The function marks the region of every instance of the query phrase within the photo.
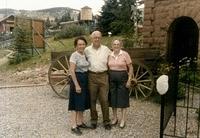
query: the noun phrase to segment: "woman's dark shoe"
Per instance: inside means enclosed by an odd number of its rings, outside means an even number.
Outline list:
[[[80,127],[74,127],[76,128],[71,128],[72,133],[73,133],[79,136],[83,134],[82,133],[80,129],[78,128]]]
[[[118,119],[116,119],[116,121],[111,123],[112,127],[113,126],[117,125],[118,121]]]
[[[76,125],[80,128],[91,128],[88,126],[84,123],[80,124],[82,125]]]
[[[97,127],[97,124],[93,124],[93,122],[89,128],[94,129],[98,128]]]
[[[110,124],[106,124],[105,126],[104,124],[104,128],[107,130],[111,130],[111,125]]]

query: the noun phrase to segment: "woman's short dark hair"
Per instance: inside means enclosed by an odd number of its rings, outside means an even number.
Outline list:
[[[87,46],[87,39],[86,41],[85,37],[81,36],[76,38],[75,37],[74,43],[74,47],[76,47],[78,42],[78,40],[80,40],[84,41]]]

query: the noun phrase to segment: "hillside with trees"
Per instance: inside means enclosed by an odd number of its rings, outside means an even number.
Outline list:
[[[69,14],[73,12],[74,11],[80,11],[78,10],[67,7],[55,7],[53,8],[44,9],[38,10],[23,10],[7,9],[0,9],[0,14],[4,16],[2,17],[5,17],[11,14],[16,15],[21,15],[26,17],[37,18],[42,18],[46,17],[44,18],[50,17],[59,18],[61,19],[63,15]]]

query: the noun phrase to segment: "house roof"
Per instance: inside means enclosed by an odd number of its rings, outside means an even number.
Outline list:
[[[11,17],[14,17],[14,15],[9,15],[5,17],[1,19],[0,18],[0,22],[2,22],[6,20]]]

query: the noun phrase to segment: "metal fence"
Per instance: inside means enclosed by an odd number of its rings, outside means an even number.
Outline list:
[[[178,66],[169,73],[169,89],[167,93],[165,95],[161,96],[161,103],[160,126],[160,138],[163,138],[163,136],[168,137],[178,137],[180,138],[195,137],[199,138],[200,132],[199,134],[200,122],[200,115],[199,117],[200,107],[200,72],[199,67],[196,60],[194,59],[185,58],[179,62]]]
[[[6,40],[0,41],[0,46],[1,50],[3,48],[11,48],[13,45],[14,39],[10,39]]]

